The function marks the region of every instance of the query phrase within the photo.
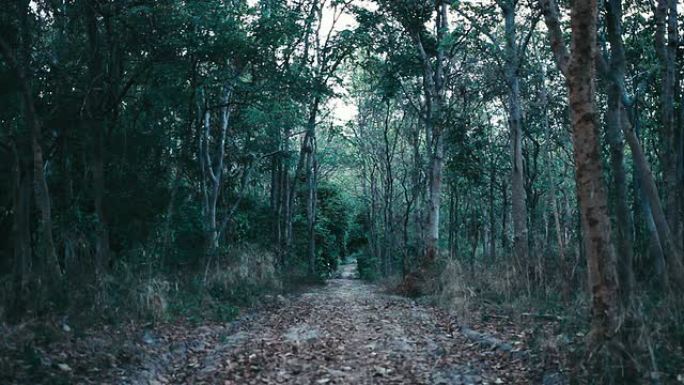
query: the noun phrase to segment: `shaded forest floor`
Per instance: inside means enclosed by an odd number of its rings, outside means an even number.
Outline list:
[[[330,279],[327,284],[287,298],[281,296],[269,297],[267,305],[230,323],[217,323],[198,326],[180,325],[160,325],[152,329],[132,328],[111,330],[99,330],[36,349],[29,358],[19,347],[0,346],[1,383],[65,383],[168,384],[200,383],[223,384],[407,384],[503,384],[558,383],[554,374],[544,373],[544,367],[527,350],[529,334],[518,326],[497,321],[487,324],[474,325],[467,332],[458,325],[453,317],[433,307],[418,304],[413,300],[385,293],[380,287],[354,279],[356,265],[344,265],[338,279]],[[472,336],[475,328],[508,343],[504,350]]]

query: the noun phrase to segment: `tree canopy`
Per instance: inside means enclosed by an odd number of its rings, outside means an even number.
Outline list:
[[[567,328],[586,331],[589,369],[598,383],[618,383],[637,374],[681,371],[684,337],[680,295],[684,282],[684,38],[681,3],[676,0],[639,1],[621,0],[464,1],[236,0],[222,1],[20,0],[3,3],[0,24],[0,319],[17,322],[27,318],[71,314],[113,317],[123,309],[142,318],[187,315],[194,306],[222,317],[264,291],[299,282],[318,282],[334,276],[341,262],[356,261],[362,278],[386,283],[402,295],[431,297],[456,292],[449,285],[467,285],[460,295],[476,297],[482,303],[540,307],[577,321]],[[176,305],[155,306],[145,287],[176,289]],[[444,278],[454,264],[460,276]]]

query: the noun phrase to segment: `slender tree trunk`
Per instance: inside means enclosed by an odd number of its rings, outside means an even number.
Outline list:
[[[608,97],[609,104],[607,120],[607,135],[611,149],[611,160],[615,168],[622,158],[622,147],[619,129],[623,132],[626,137],[634,158],[639,192],[642,199],[641,206],[650,236],[650,248],[655,260],[656,273],[664,285],[668,281],[664,267],[663,242],[669,242],[670,235],[667,220],[660,218],[661,225],[657,227],[654,215],[658,215],[662,210],[654,179],[635,130],[638,125],[638,115],[635,105],[629,105],[633,126],[624,105],[621,86],[624,82],[625,74],[625,57],[622,36],[622,5],[620,0],[610,0],[606,3],[608,36],[611,46],[610,74],[606,74],[610,81]],[[627,209],[619,206],[626,206],[626,191],[622,191],[626,177],[616,170],[615,175],[616,192],[618,200],[617,204],[618,236],[631,235],[631,226],[621,230],[620,225],[632,225],[631,217],[625,213]],[[621,265],[620,273],[621,275],[623,299],[627,298],[634,283],[633,271],[626,271],[627,267],[631,267],[626,259]],[[621,255],[631,259],[631,253],[633,240],[630,238],[629,250],[620,250]],[[679,252],[668,247],[669,253],[679,254]],[[624,248],[628,245],[618,243],[619,248]],[[679,270],[675,265],[674,270]]]
[[[42,133],[41,122],[34,102],[30,74],[26,72],[31,66],[31,38],[29,22],[29,1],[24,1],[18,7],[19,14],[21,43],[19,51],[19,56],[15,56],[14,49],[0,36],[0,52],[17,76],[19,84],[25,124],[29,132],[31,150],[33,158],[33,187],[36,203],[40,213],[39,230],[39,251],[38,256],[44,277],[52,284],[61,279],[61,271],[54,243],[51,200],[45,172],[45,164],[42,145]],[[15,152],[19,151],[15,146]]]
[[[520,86],[517,72],[519,60],[516,38],[515,5],[512,0],[501,4],[505,22],[506,52],[505,72],[508,89],[508,119],[511,141],[511,160],[512,164],[511,175],[511,194],[513,227],[513,242],[516,266],[526,275],[529,264],[529,247],[527,217],[527,201],[525,187],[525,181],[522,150],[522,114],[520,98]]]
[[[218,249],[217,224],[217,215],[216,211],[218,199],[218,194],[220,191],[220,182],[217,175],[214,174],[214,166],[209,153],[209,143],[211,136],[211,112],[207,110],[204,117],[204,157],[205,168],[208,172],[210,182],[206,189],[208,198],[207,202],[205,224],[207,234],[206,243],[206,251],[207,259],[211,259],[214,253]]]
[[[425,89],[426,101],[429,106],[426,125],[427,143],[430,155],[429,172],[429,185],[426,246],[425,247],[425,257],[423,261],[423,270],[429,270],[437,257],[439,244],[439,232],[443,160],[444,156],[443,151],[444,97],[444,66],[445,55],[441,46],[437,51],[434,69],[431,60],[425,50],[420,36],[413,37],[423,61],[424,77],[423,81]],[[441,42],[448,27],[446,2],[438,2],[436,6],[437,16],[437,40]]]
[[[307,130],[303,138],[302,138],[299,155],[298,162],[294,171],[291,182],[288,189],[288,200],[286,204],[286,211],[287,213],[285,217],[286,223],[286,252],[289,254],[294,241],[293,223],[295,212],[295,199],[297,195],[297,186],[303,170],[305,170],[305,164],[307,157],[308,149],[310,145],[310,130]]]
[[[660,96],[660,109],[661,121],[659,125],[660,143],[660,160],[663,170],[663,179],[666,196],[665,207],[667,214],[668,223],[677,247],[681,247],[680,226],[680,219],[678,193],[679,188],[677,170],[677,146],[676,142],[677,130],[675,110],[676,75],[678,39],[677,10],[677,0],[657,0],[655,15],[656,26],[655,41],[656,52],[660,61],[661,71]]]
[[[402,263],[401,267],[402,278],[405,279],[408,273],[409,240],[409,226],[413,204],[412,206],[412,202],[416,201],[409,198],[409,190],[402,181],[402,187],[404,191],[405,204],[405,208],[403,218],[403,229],[402,233],[403,237],[402,254]]]
[[[678,170],[677,168],[678,178],[678,196],[680,219],[680,231],[677,237],[680,241],[679,246],[681,250],[684,250],[684,79],[680,79],[680,88],[681,88],[679,104],[679,116],[678,139],[677,160]]]
[[[284,175],[285,164],[284,166],[282,151],[283,151],[282,139],[281,137],[279,145],[279,151],[281,151],[276,162],[276,170],[274,180],[273,182],[278,186],[276,187],[271,187],[275,189],[274,206],[273,210],[274,220],[275,242],[274,242],[276,257],[277,258],[275,262],[278,268],[282,269],[284,260],[283,259],[283,201],[285,185],[287,184]]]
[[[26,120],[31,132],[31,145],[33,156],[33,185],[35,194],[36,204],[40,212],[40,220],[39,224],[40,232],[40,251],[44,260],[42,264],[46,270],[44,273],[50,284],[54,284],[61,276],[61,271],[58,260],[53,237],[52,208],[50,195],[45,172],[45,165],[41,141],[41,130],[32,99],[29,95],[24,95]]]
[[[233,210],[225,215],[219,227],[218,220],[218,206],[223,178],[226,139],[231,117],[230,105],[233,91],[232,86],[226,84],[221,91],[219,114],[218,141],[216,145],[216,154],[213,158],[210,153],[212,133],[211,112],[207,106],[208,95],[205,94],[204,107],[202,122],[202,131],[200,135],[200,147],[198,156],[203,178],[202,182],[204,225],[206,234],[205,243],[205,265],[204,280],[206,284],[210,267],[219,250],[219,238],[230,218],[239,201],[233,206]],[[243,173],[243,189],[249,174],[248,166]]]
[[[502,196],[502,214],[501,223],[502,221],[501,230],[501,244],[503,252],[506,253],[508,250],[509,245],[508,244],[508,208],[509,204],[508,199],[508,189],[506,184],[502,184],[501,188]]]
[[[440,207],[441,203],[441,191],[442,181],[441,177],[443,164],[443,139],[441,133],[436,139],[434,154],[431,163],[431,173],[430,190],[428,206],[428,231],[426,253],[426,263],[432,264],[437,256],[439,237]]]
[[[314,277],[316,273],[316,248],[315,235],[316,201],[316,191],[317,187],[316,178],[316,170],[317,166],[316,161],[316,121],[318,113],[319,100],[316,98],[310,108],[308,126],[308,133],[309,142],[306,155],[306,172],[307,194],[307,204],[306,209],[308,236],[307,251],[307,255],[309,266],[309,274]]]
[[[173,177],[170,188],[171,192],[166,211],[165,221],[162,235],[161,254],[159,264],[163,267],[165,263],[167,254],[169,253],[172,241],[171,237],[172,233],[173,216],[176,208],[175,204],[177,193],[183,177],[181,170],[181,162],[187,155],[187,151],[192,148],[181,144],[179,152],[174,158],[171,168],[171,173]],[[188,118],[185,133],[187,137],[180,136],[182,141],[187,140],[187,143],[192,143],[193,130],[197,122],[197,117],[195,116],[196,96],[196,75],[197,73],[196,62],[193,58],[191,68],[189,72],[190,83],[187,110]]]
[[[92,162],[91,166],[92,174],[93,201],[95,210],[96,221],[95,228],[96,237],[95,252],[95,266],[97,278],[101,279],[109,264],[110,252],[108,223],[104,207],[105,193],[105,178],[104,174],[105,160],[104,134],[105,126],[104,122],[105,94],[104,74],[102,67],[102,55],[100,45],[100,35],[98,29],[98,17],[93,5],[89,5],[86,10],[87,16],[87,31],[89,50],[91,56],[88,69],[92,89],[87,98],[87,115],[86,128],[92,133],[91,140]]]
[[[454,244],[454,239],[455,233],[454,229],[455,223],[455,194],[453,184],[450,189],[449,200],[449,207],[448,238],[448,242],[449,258],[453,259],[455,255]]]
[[[490,168],[489,173],[490,175],[488,196],[489,202],[489,234],[490,232],[489,241],[489,258],[493,264],[497,259],[496,240],[496,232],[495,199],[494,195],[496,180],[496,173],[494,157],[492,156],[490,163]],[[493,155],[493,148],[490,149]]]
[[[394,176],[392,164],[397,136],[392,142],[390,139],[390,117],[391,109],[390,100],[388,99],[383,131],[385,174],[384,186],[385,190],[384,194],[385,196],[384,224],[385,230],[385,249],[384,253],[385,257],[384,272],[385,276],[389,276],[391,272],[392,263],[391,259],[393,254],[394,246],[394,213],[393,209],[394,203]]]
[[[459,222],[460,218],[459,212],[460,204],[460,197],[458,187],[459,186],[455,184],[453,193],[454,197],[454,201],[453,236],[453,248],[454,252],[453,257],[454,259],[458,259],[460,254],[460,250],[459,235],[459,230],[461,227]]]
[[[411,142],[413,154],[413,168],[411,174],[411,181],[412,185],[411,192],[413,199],[413,223],[412,240],[414,247],[418,245],[424,244],[423,214],[422,211],[423,209],[421,195],[422,190],[420,185],[421,179],[421,170],[423,167],[420,149],[420,131],[417,125],[412,134]]]
[[[281,191],[280,178],[282,174],[281,169],[281,160],[278,155],[274,155],[271,159],[270,171],[271,175],[270,186],[270,193],[271,227],[271,244],[276,255],[276,264],[279,264],[280,258],[280,236],[279,232],[280,228],[280,199]],[[276,130],[277,143],[276,147],[280,150],[280,129]]]
[[[105,192],[104,159],[104,134],[102,125],[98,124],[94,129],[98,131],[95,134],[95,141],[93,151],[92,178],[93,176],[93,195],[96,218],[97,218],[96,229],[96,266],[98,278],[103,276],[109,264],[110,253],[109,234],[109,228],[104,206]]]
[[[30,229],[30,208],[31,186],[30,178],[27,173],[28,169],[23,163],[20,155],[15,143],[12,143],[13,157],[14,159],[12,171],[13,185],[13,226],[12,230],[14,245],[14,255],[12,285],[13,299],[10,308],[10,317],[17,320],[25,313],[26,307],[26,288],[28,277],[29,268],[32,256],[31,238]]]
[[[684,79],[679,78],[680,84],[681,92],[680,90],[679,111],[678,143],[677,156],[677,163],[678,167],[677,171],[678,175],[678,196],[680,219],[680,231],[677,237],[680,241],[679,247],[684,251]]]
[[[624,133],[633,155],[635,168],[640,181],[640,186],[649,202],[653,219],[658,232],[658,236],[664,252],[668,267],[667,272],[668,278],[680,288],[684,288],[684,267],[681,253],[677,246],[670,229],[661,204],[656,185],[647,160],[643,152],[641,144],[638,139],[631,124],[624,126]]]
[[[546,67],[542,72],[542,81],[541,102],[544,110],[543,123],[546,143],[545,156],[546,169],[548,170],[549,186],[548,197],[549,205],[551,208],[556,235],[556,240],[558,247],[558,265],[561,279],[565,282],[567,278],[565,275],[566,269],[566,258],[564,230],[561,224],[561,218],[556,195],[556,184],[554,180],[554,169],[551,154],[551,127],[548,116],[548,92],[545,81],[546,77]]]
[[[285,268],[290,246],[289,241],[291,238],[290,234],[291,226],[290,197],[292,193],[290,189],[289,168],[290,170],[290,154],[289,150],[290,138],[290,131],[289,127],[285,131],[285,136],[283,146],[283,164],[281,178],[282,190],[280,203],[282,212],[280,227],[281,238],[280,263],[281,267]]]
[[[623,109],[618,90],[611,84],[608,91],[608,105],[606,113],[606,136],[610,149],[610,162],[612,171],[614,202],[613,210],[615,214],[617,252],[620,259],[619,272],[621,295],[625,301],[629,298],[634,284],[633,257],[632,220],[630,213],[627,194],[627,179],[624,164],[624,145],[619,127],[623,124]]]
[[[646,227],[649,236],[648,240],[650,256],[653,260],[653,266],[655,273],[655,281],[658,286],[667,287],[668,283],[668,277],[666,269],[665,255],[663,250],[661,241],[654,221],[651,207],[649,201],[639,183],[640,176],[635,174],[635,198],[638,202],[638,206],[641,211]],[[639,171],[635,170],[634,173],[639,175]]]
[[[621,132],[624,124],[628,124],[621,98],[621,91],[616,83],[610,81],[608,85],[607,99],[608,104],[606,112],[606,136],[610,151],[610,161],[612,170],[613,184],[615,202],[613,210],[615,214],[617,249],[620,260],[618,273],[619,273],[621,296],[625,302],[629,299],[634,286],[633,255],[633,220],[630,214],[627,192],[627,178],[624,163],[624,144]],[[622,7],[621,0],[606,0],[606,22],[611,49],[610,70],[617,79],[625,79],[625,56],[622,41]]]
[[[369,242],[370,244],[371,253],[375,258],[379,258],[382,262],[382,254],[379,242],[379,234],[376,223],[378,202],[376,182],[376,177],[375,175],[376,169],[375,165],[372,165],[369,177],[370,203],[370,207],[368,219],[370,236]]]

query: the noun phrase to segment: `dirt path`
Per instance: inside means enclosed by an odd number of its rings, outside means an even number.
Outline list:
[[[524,365],[514,354],[502,352],[473,343],[456,331],[451,332],[448,318],[432,308],[416,305],[414,301],[402,297],[382,294],[378,287],[353,279],[355,265],[346,265],[340,275],[344,278],[330,280],[327,285],[290,300],[282,300],[280,305],[274,309],[258,313],[238,324],[233,330],[216,333],[210,330],[205,331],[214,342],[211,347],[203,344],[198,349],[188,348],[196,353],[185,357],[184,362],[169,363],[174,369],[147,382],[151,384],[172,383],[262,384],[476,384],[529,383]]]

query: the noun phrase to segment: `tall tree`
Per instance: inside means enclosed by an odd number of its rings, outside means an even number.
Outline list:
[[[619,268],[620,285],[622,298],[626,300],[631,294],[634,284],[633,257],[633,222],[628,204],[627,183],[627,177],[624,164],[624,141],[622,135],[623,125],[629,124],[626,111],[622,101],[622,92],[620,88],[615,82],[609,81],[607,88],[606,129],[606,138],[610,148],[610,160],[612,172],[614,196],[614,207],[616,230],[616,248],[620,259]],[[618,81],[624,82],[625,74],[625,56],[622,38],[622,0],[610,0],[605,2],[606,12],[606,29],[611,48],[611,53],[609,63],[609,70]]]
[[[557,7],[554,2],[547,0],[540,0],[558,66],[566,76],[569,94],[578,200],[580,208],[584,246],[586,254],[590,291],[592,298],[592,327],[588,342],[592,348],[600,347],[612,339],[619,323],[618,292],[618,283],[616,265],[616,256],[611,239],[611,225],[608,213],[608,202],[600,154],[595,95],[595,61],[597,42],[596,30],[598,9],[596,0],[580,0],[573,3],[571,10],[571,52],[568,53],[562,39]]]
[[[432,3],[414,3],[403,1],[388,5],[390,12],[401,24],[411,39],[418,54],[422,71],[422,87],[424,107],[423,116],[425,128],[425,142],[427,147],[428,161],[426,172],[428,180],[428,193],[426,225],[427,229],[423,254],[422,270],[430,269],[438,254],[439,242],[440,213],[442,184],[442,171],[444,163],[444,135],[446,119],[446,99],[445,68],[448,58],[446,39],[449,33],[448,12],[447,1],[436,1]],[[434,35],[428,35],[425,24],[434,18]],[[432,36],[430,44],[435,46],[429,47],[425,44],[428,36]]]
[[[0,51],[7,62],[14,71],[19,83],[24,122],[29,138],[32,160],[33,191],[37,206],[40,211],[40,225],[39,246],[36,251],[41,275],[52,283],[61,276],[61,270],[56,252],[53,231],[53,225],[52,202],[45,172],[46,167],[43,147],[42,130],[41,120],[37,110],[34,98],[30,70],[34,66],[31,59],[32,35],[30,20],[31,16],[29,1],[22,1],[16,5],[18,25],[11,35],[16,39],[13,45],[1,38],[0,43]],[[21,162],[18,153],[15,158],[15,188],[21,188]],[[14,215],[22,217],[28,215],[23,202],[19,199],[14,201],[18,208]],[[29,218],[17,218],[16,231],[24,231],[25,221]],[[27,245],[19,244],[19,251],[28,252]],[[22,265],[29,254],[24,254],[21,261],[16,261]],[[16,143],[12,145],[15,153],[18,151]],[[26,239],[21,236],[17,239]],[[12,46],[17,47],[13,51]]]
[[[669,226],[675,241],[676,247],[681,248],[683,244],[681,230],[681,200],[677,172],[677,145],[679,137],[676,114],[675,96],[677,88],[676,78],[677,74],[677,48],[679,43],[678,20],[678,9],[676,0],[658,0],[655,9],[655,21],[656,25],[655,38],[655,49],[660,63],[660,108],[661,122],[659,131],[661,151],[659,153],[661,163],[663,167],[663,180],[666,192],[666,207]]]

